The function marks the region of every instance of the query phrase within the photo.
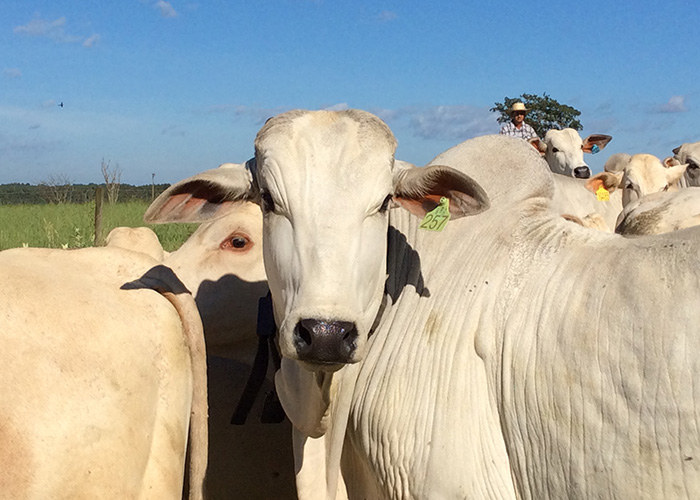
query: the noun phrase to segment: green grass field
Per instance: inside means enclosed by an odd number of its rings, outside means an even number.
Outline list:
[[[0,250],[18,247],[77,248],[94,246],[95,238],[94,230],[95,204],[92,202],[83,204],[28,205],[0,205]],[[136,227],[145,225],[142,218],[148,206],[148,202],[128,202],[111,205],[107,203],[103,204],[102,229],[103,239],[113,227],[123,226]],[[164,224],[162,225],[146,225],[156,232],[164,249],[169,252],[177,249],[192,233],[198,224]]]

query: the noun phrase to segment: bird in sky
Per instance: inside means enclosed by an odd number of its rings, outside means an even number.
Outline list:
[[[62,108],[64,107],[64,103],[62,102],[59,103],[61,104],[57,105]]]

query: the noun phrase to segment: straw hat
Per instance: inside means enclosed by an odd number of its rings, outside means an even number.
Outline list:
[[[522,102],[514,102],[511,107],[508,111],[508,114],[511,115],[515,112],[527,112],[529,111]]]

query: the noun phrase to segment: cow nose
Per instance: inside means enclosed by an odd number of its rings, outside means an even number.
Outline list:
[[[591,172],[588,166],[579,166],[581,167],[576,167],[574,170],[574,177],[584,179],[590,178],[591,174]]]
[[[354,323],[342,321],[333,321],[314,319],[301,319],[294,330],[294,343],[299,359],[303,361],[326,364],[346,363],[350,362],[352,356],[355,351],[358,334]]]

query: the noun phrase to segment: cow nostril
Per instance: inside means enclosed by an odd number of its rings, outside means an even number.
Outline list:
[[[297,337],[301,340],[309,347],[312,343],[312,339],[311,334],[308,329],[304,325],[302,321],[297,326]]]

